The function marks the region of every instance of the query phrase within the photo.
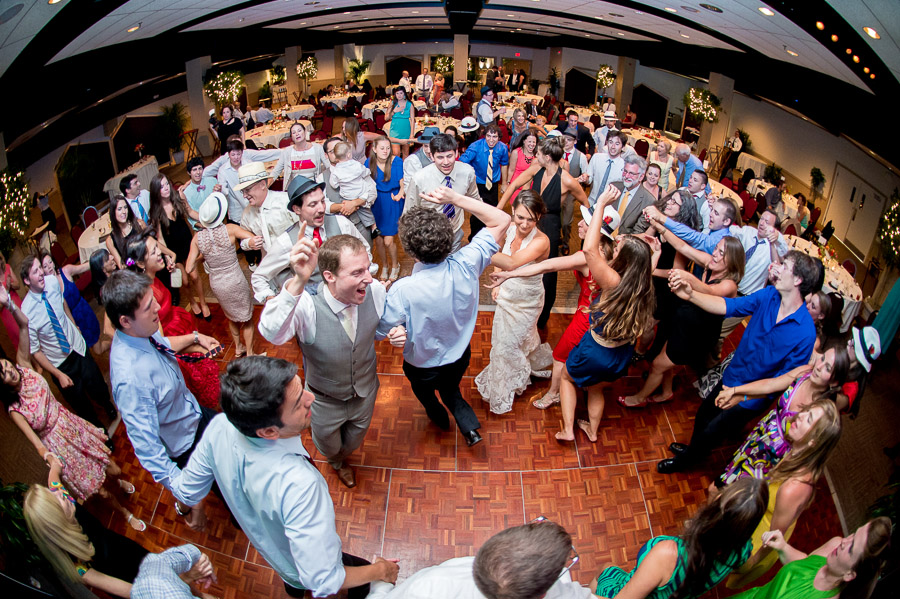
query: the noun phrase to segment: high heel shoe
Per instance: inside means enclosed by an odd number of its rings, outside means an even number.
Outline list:
[[[390,272],[389,280],[391,281],[395,281],[399,278],[400,268],[399,263],[398,265],[392,268]]]

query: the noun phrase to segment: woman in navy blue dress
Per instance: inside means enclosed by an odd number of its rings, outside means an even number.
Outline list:
[[[660,252],[659,242],[655,239],[653,249],[640,237],[628,235],[617,236],[612,262],[608,263],[600,249],[601,230],[607,218],[604,209],[618,200],[621,192],[610,185],[597,200],[596,209],[584,241],[584,255],[594,281],[600,289],[600,293],[591,305],[590,327],[576,347],[570,352],[562,376],[560,396],[564,427],[556,436],[559,441],[574,441],[574,416],[577,397],[576,387],[587,388],[589,421],[578,420],[578,425],[586,434],[591,442],[595,442],[605,403],[602,387],[625,374],[634,350],[634,344],[651,324],[655,303],[654,289],[651,281],[652,255]]]
[[[60,286],[66,303],[78,328],[81,332],[87,346],[97,355],[101,354],[100,337],[100,326],[96,315],[86,300],[82,297],[81,293],[73,279],[87,272],[90,268],[90,264],[86,263],[78,265],[65,265],[59,269],[50,254],[42,251],[41,258],[41,263],[45,276],[57,276],[60,282]]]
[[[405,191],[403,181],[403,160],[398,156],[391,156],[391,144],[389,139],[382,136],[373,141],[371,156],[365,163],[370,169],[372,177],[376,184],[377,198],[371,209],[381,235],[374,240],[377,259],[381,265],[379,280],[384,281],[388,280],[395,281],[399,276],[400,270],[397,249],[394,239],[398,231],[398,222],[405,203]],[[386,255],[390,262],[390,268]]]

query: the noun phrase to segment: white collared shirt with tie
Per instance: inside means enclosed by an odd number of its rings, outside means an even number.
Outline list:
[[[241,219],[241,227],[250,231],[256,235],[263,237],[264,245],[264,250],[268,252],[272,245],[274,239],[283,233],[300,219],[293,211],[288,209],[289,197],[286,192],[270,191],[260,207],[249,205],[244,209]]]

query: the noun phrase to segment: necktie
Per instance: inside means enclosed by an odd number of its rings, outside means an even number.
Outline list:
[[[605,172],[599,187],[598,188],[598,196],[605,191],[606,185],[610,172],[613,161],[613,159],[609,158],[607,168]]]
[[[319,226],[313,229],[313,238],[315,242],[316,242],[318,247],[322,247],[321,246],[323,242],[321,235]]]
[[[162,344],[157,341],[152,337],[148,338],[148,339],[152,346],[160,352],[185,363],[194,363],[204,359],[209,358],[219,353],[224,348],[220,345],[203,354],[191,355],[184,354],[174,351],[173,349]]]
[[[455,207],[451,204],[445,204],[442,210],[443,213],[448,219],[452,219],[455,215]],[[446,176],[445,179],[444,184],[447,188],[452,189],[452,184],[450,176]]]
[[[41,296],[44,304],[55,336],[62,352],[67,355],[71,352],[71,347],[64,333],[60,322],[53,308],[49,302],[46,292],[42,292]]]
[[[682,165],[681,170],[680,176],[677,182],[677,186],[678,188],[682,187],[684,182],[686,170],[686,165]]]
[[[565,157],[565,159],[568,163],[570,160],[571,152],[566,152]]]
[[[134,200],[134,201],[139,213],[140,218],[146,223],[149,223],[149,219],[147,214],[145,210],[138,200]]]
[[[339,312],[337,316],[349,338],[352,342],[355,341],[356,331],[352,321],[352,317],[350,313],[354,306],[348,306]]]
[[[755,244],[747,252],[745,258],[745,263],[748,263],[760,244],[761,245],[766,239],[757,239]]]
[[[627,204],[631,191],[629,190],[625,190],[620,200],[619,204],[618,211],[620,218],[622,217],[625,211]]]
[[[492,179],[493,177],[493,148],[489,148],[488,162],[487,167],[487,171],[485,183],[486,190],[491,190],[493,183]]]

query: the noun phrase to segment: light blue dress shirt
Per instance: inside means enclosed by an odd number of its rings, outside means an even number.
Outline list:
[[[190,586],[181,579],[178,575],[188,572],[201,557],[201,553],[198,548],[190,544],[174,547],[159,553],[149,553],[141,563],[138,574],[133,583],[131,593],[131,599],[196,599],[191,590]]]
[[[203,177],[199,185],[192,182],[184,189],[184,194],[190,207],[195,211],[199,212],[200,207],[207,198],[213,191],[213,187],[219,183],[214,177]],[[191,227],[195,225],[197,221],[188,217]],[[203,189],[198,188],[203,187]]]
[[[274,440],[246,437],[230,423],[225,414],[219,414],[210,422],[184,470],[172,480],[172,492],[179,501],[190,506],[196,505],[206,496],[215,480],[232,513],[256,549],[285,582],[296,588],[310,589],[317,598],[337,593],[345,579],[340,539],[336,532],[333,503],[325,480],[309,459],[299,437]]]
[[[155,480],[170,489],[171,478],[180,471],[172,460],[191,448],[201,416],[201,409],[193,394],[188,390],[176,360],[153,347],[147,338],[129,336],[121,331],[116,331],[110,351],[110,378],[113,398],[126,427],[126,431],[141,464]],[[166,338],[157,331],[152,337],[159,343],[170,346]]]
[[[500,248],[488,230],[483,228],[470,243],[438,264],[416,263],[411,276],[399,279],[389,289],[384,313],[376,333],[385,336],[392,327],[402,324],[407,328],[407,340],[404,347],[404,360],[417,367],[428,368],[453,363],[461,357],[469,345],[476,324],[479,296],[479,276],[490,263],[491,258]]]
[[[678,237],[696,249],[712,254],[717,244],[724,237],[732,235],[727,227],[720,229],[716,231],[704,232],[697,231],[682,223],[677,222],[668,217],[665,223],[666,228]]]

